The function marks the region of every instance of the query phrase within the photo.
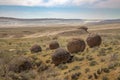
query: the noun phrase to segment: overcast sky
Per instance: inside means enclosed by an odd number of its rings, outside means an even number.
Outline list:
[[[69,18],[86,19],[120,19],[120,0],[0,0],[0,16],[3,17],[10,17],[27,18]]]

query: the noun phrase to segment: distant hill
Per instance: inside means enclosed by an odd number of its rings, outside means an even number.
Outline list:
[[[10,26],[38,26],[53,25],[59,24],[64,25],[69,25],[67,24],[71,25],[75,25],[74,24],[78,25],[85,24],[94,25],[107,24],[116,23],[120,23],[120,19],[108,20],[94,20],[90,19],[92,20],[88,19],[90,20],[84,19],[69,19],[55,18],[47,18],[33,19],[26,19],[18,18],[4,17],[0,17],[0,27],[1,27],[5,26],[3,27]]]
[[[27,26],[30,25],[46,25],[59,24],[71,24],[82,23],[84,22],[80,19],[65,19],[53,18],[49,18],[35,19],[26,19],[14,18],[4,17],[0,17],[0,25],[4,26],[7,25],[7,26],[10,25],[8,26],[12,25],[10,26],[21,25]]]
[[[100,25],[103,24],[109,24],[120,23],[120,19],[114,19],[112,20],[102,20],[98,22],[93,22],[88,24]]]
[[[24,21],[52,21],[50,20],[57,21],[82,21],[82,19],[69,19],[57,18],[40,18],[36,19],[32,18],[34,19],[29,19],[17,18],[5,17],[0,17],[0,20],[11,20]]]

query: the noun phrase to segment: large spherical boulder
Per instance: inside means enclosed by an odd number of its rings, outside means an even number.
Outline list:
[[[68,51],[71,53],[83,52],[86,46],[85,42],[84,41],[84,40],[76,38],[77,39],[72,39],[72,40],[68,42],[67,47]]]
[[[69,53],[69,51],[68,53],[65,49],[61,48],[57,48],[59,49],[56,49],[54,53],[52,55],[52,62],[56,65],[58,65],[64,62],[66,62],[70,60],[71,56]]]
[[[59,48],[59,43],[56,41],[51,41],[49,45],[49,47],[52,51],[52,49],[56,49]]]
[[[36,52],[34,53],[41,52],[42,51],[41,47],[38,45],[37,44],[33,45],[30,49],[30,50],[32,53]]]
[[[100,35],[96,34],[92,34],[94,33],[90,34],[89,35],[86,40],[89,47],[91,48],[97,46],[99,46],[101,44],[102,40]]]
[[[32,67],[33,69],[33,66],[32,59],[24,56],[20,56],[18,57],[14,57],[16,58],[12,59],[8,65],[9,65],[9,71],[11,71],[19,73],[23,71],[30,70]]]

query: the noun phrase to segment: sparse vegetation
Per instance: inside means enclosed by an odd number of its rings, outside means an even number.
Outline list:
[[[111,71],[107,68],[103,68],[102,70],[106,73],[109,73]]]
[[[79,72],[77,73],[72,74],[71,79],[72,80],[78,80],[80,75],[82,74]]]
[[[90,61],[90,66],[94,66],[98,64],[96,61]]]
[[[107,76],[103,76],[103,79],[101,80],[109,80]]]
[[[68,29],[68,25],[67,27],[64,26],[56,28],[57,27],[47,27],[21,28],[17,28],[11,29],[13,28],[0,29],[0,76],[0,80],[92,80],[96,79],[101,80],[120,80],[119,74],[120,72],[120,54],[119,49],[120,51],[119,43],[120,45],[120,40],[119,36],[120,28],[114,29],[116,28],[110,29],[103,29],[107,26],[111,26],[115,27],[116,26],[120,26],[119,24],[112,24],[110,25],[106,25],[88,26],[89,32],[98,33],[101,37],[102,38],[102,42],[100,46],[98,47],[91,48],[87,45],[83,52],[82,51],[76,52],[75,51],[76,54],[67,53],[69,52],[65,49],[67,49],[67,45],[70,39],[77,38],[81,38],[85,41],[88,35],[89,34],[83,33],[81,34],[80,30],[78,30],[79,26],[70,26],[68,31],[62,31]],[[49,47],[49,42],[54,41],[52,40],[56,40],[60,43],[58,44],[64,49],[61,49],[56,52],[57,48],[56,50],[51,50],[47,47]],[[37,54],[32,54],[35,53],[37,52],[32,52],[30,49],[32,45],[37,44],[35,43],[40,44],[41,49],[41,51],[39,47]],[[44,32],[54,32],[58,31],[59,33],[57,34],[45,36]],[[54,61],[52,58],[55,53],[55,57],[59,54],[63,56],[59,58],[57,57]],[[76,49],[74,45],[71,47]],[[38,34],[39,32],[40,34],[36,36],[35,34]],[[18,37],[17,34],[21,34]],[[77,31],[73,29],[77,29],[78,31]],[[57,66],[53,65],[56,64]],[[34,34],[35,36],[32,35]],[[43,36],[40,35],[42,34]]]

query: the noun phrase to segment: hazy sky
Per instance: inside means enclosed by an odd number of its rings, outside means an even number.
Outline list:
[[[0,0],[0,16],[3,17],[10,17],[27,18],[69,18],[86,19],[120,19],[120,0]]]

